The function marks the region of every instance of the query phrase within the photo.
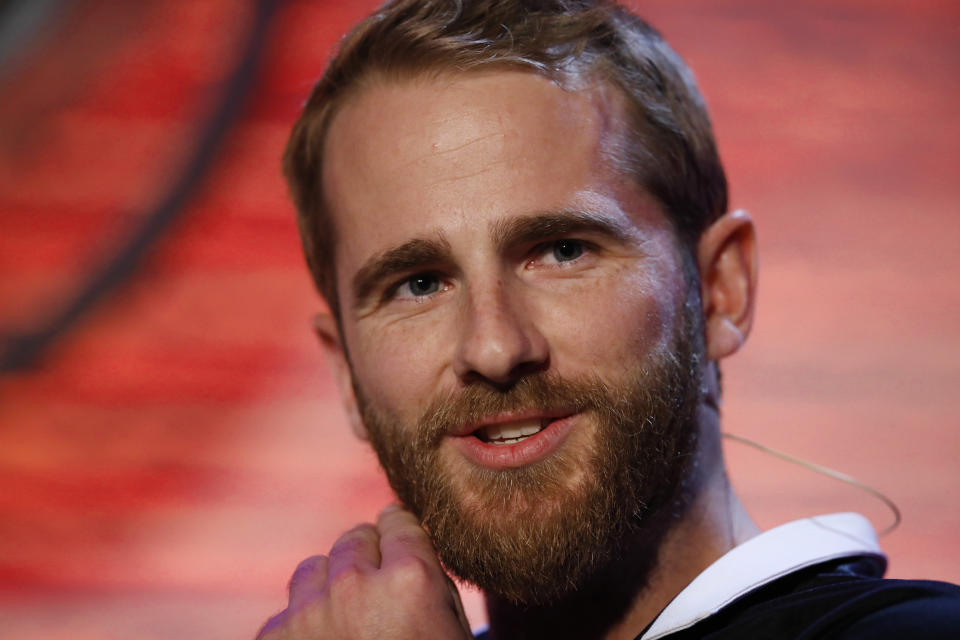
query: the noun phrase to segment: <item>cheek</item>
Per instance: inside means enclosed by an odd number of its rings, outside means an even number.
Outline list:
[[[426,404],[435,397],[437,362],[445,340],[438,331],[420,332],[413,329],[400,332],[387,329],[374,332],[362,340],[355,341],[355,351],[352,355],[355,375],[368,399],[405,422],[413,421],[419,418]]]
[[[616,277],[608,279],[602,284],[583,291],[579,295],[566,297],[560,304],[549,305],[543,312],[542,330],[551,342],[551,357],[561,374],[573,369],[582,370],[595,369],[597,373],[629,370],[655,353],[661,353],[670,347],[673,325],[677,320],[678,294],[670,284],[647,273],[631,274],[625,270]]]

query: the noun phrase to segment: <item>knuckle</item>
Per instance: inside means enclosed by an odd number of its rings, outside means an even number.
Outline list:
[[[344,533],[335,542],[331,550],[331,554],[345,552],[351,552],[371,544],[376,544],[378,537],[376,532],[371,525],[361,525]]]
[[[392,586],[398,589],[406,591],[421,591],[433,582],[437,570],[420,558],[415,556],[408,556],[396,561],[389,571],[389,578]]]
[[[336,599],[352,596],[362,590],[365,574],[356,566],[345,567],[334,575],[329,577],[327,587],[330,597]]]
[[[331,556],[343,554],[351,554],[356,552],[367,546],[369,544],[367,541],[355,536],[353,536],[346,538],[342,538],[334,544],[330,551]]]
[[[404,546],[411,547],[424,546],[431,547],[427,534],[418,527],[413,528],[409,528],[403,531],[399,531],[393,534],[393,539],[398,543]]]
[[[324,556],[312,556],[300,562],[294,570],[290,580],[290,585],[292,586],[302,581],[307,579],[322,570],[328,559]]]
[[[326,557],[321,555],[316,555],[307,558],[300,562],[294,571],[294,575],[299,574],[311,573],[322,567],[322,564],[326,562]]]

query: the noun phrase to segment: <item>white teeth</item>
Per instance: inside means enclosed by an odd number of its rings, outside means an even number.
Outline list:
[[[507,444],[517,442],[523,439],[539,432],[543,427],[541,419],[530,419],[511,423],[494,425],[489,425],[483,428],[482,432],[487,441],[498,444]]]

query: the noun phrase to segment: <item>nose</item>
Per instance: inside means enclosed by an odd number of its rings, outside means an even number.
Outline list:
[[[549,347],[544,335],[540,332],[522,300],[516,300],[516,291],[511,294],[500,280],[481,291],[475,286],[465,300],[459,340],[454,358],[454,371],[464,383],[484,382],[499,387],[508,386],[523,376],[543,369],[547,366],[549,358]]]

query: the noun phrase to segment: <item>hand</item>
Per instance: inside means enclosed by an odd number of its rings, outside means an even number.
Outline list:
[[[406,639],[422,638],[457,639],[472,638],[456,588],[444,572],[425,532],[411,513],[393,504],[379,514],[376,525],[362,524],[343,534],[334,544],[328,556],[314,556],[305,560],[297,567],[290,581],[288,606],[284,611],[269,620],[257,636],[257,640]]]

